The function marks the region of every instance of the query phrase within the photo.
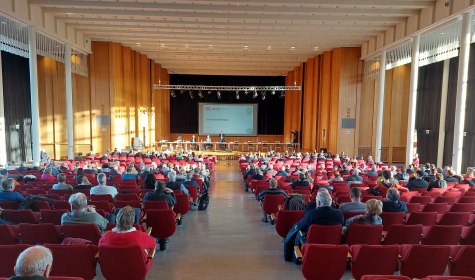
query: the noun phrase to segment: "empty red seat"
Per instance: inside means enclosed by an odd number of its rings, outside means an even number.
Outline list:
[[[15,224],[24,223],[30,223],[35,224],[33,223],[38,223],[38,221],[37,217],[32,210],[27,209],[25,210],[5,210],[3,211],[3,215],[4,219]]]
[[[57,210],[40,210],[41,223],[51,223],[55,225],[61,225],[61,218],[63,214],[68,212],[67,210],[63,209],[59,209]]]
[[[403,224],[405,219],[405,213],[401,212],[382,212],[380,216],[382,220],[383,224],[383,230],[387,231],[391,225],[396,225]]]
[[[70,211],[71,210],[71,206],[68,201],[57,201],[59,200],[55,201],[53,205],[54,207],[54,209],[59,210],[57,209],[62,209]]]
[[[456,203],[452,205],[450,209],[450,212],[466,212],[473,213],[475,210],[475,203]]]
[[[408,210],[407,213],[417,213],[421,211],[421,204],[419,203],[406,203],[407,209]]]
[[[146,211],[150,209],[162,209],[166,210],[170,208],[169,207],[166,201],[145,201],[144,204],[144,210]]]
[[[29,245],[21,244],[17,244],[13,245],[0,245],[0,276],[3,277],[11,277],[9,276],[15,275],[14,268],[16,261],[17,258],[20,253],[29,247]]]
[[[341,238],[342,226],[340,225],[328,226],[312,224],[310,227],[306,237],[307,239],[307,243],[312,244],[332,244],[336,245],[341,244]]]
[[[464,227],[462,231],[462,238],[460,244],[467,245],[475,245],[475,225],[471,225],[470,227]]]
[[[18,208],[19,204],[19,202],[17,201],[0,201],[0,208],[4,209],[8,209],[15,210]]]
[[[144,280],[152,262],[153,260],[152,256],[145,261],[142,250],[139,246],[130,245],[132,246],[108,246],[102,245],[99,247],[100,265],[101,271],[107,280],[119,280],[123,279],[138,280]]]
[[[475,280],[473,277],[461,276],[452,276],[434,275],[430,275],[432,276],[428,276],[421,279],[419,280]]]
[[[182,195],[176,195],[176,202],[177,202],[173,209],[174,212],[181,215],[180,219],[178,220],[178,224],[181,224],[182,222],[183,217],[182,216],[186,214],[190,209],[190,205],[188,196],[184,194],[180,194]]]
[[[428,204],[427,204],[423,207],[422,212],[436,212],[439,214],[443,214],[447,212],[448,210],[448,204],[446,203],[430,203]]]
[[[446,212],[442,217],[438,224],[441,225],[459,225],[466,226],[468,222],[470,217],[470,213],[466,212]]]
[[[363,280],[412,280],[409,277],[401,275],[365,275],[360,279]]]
[[[411,278],[422,278],[431,275],[442,275],[444,272],[448,263],[450,254],[450,246],[438,245],[401,245],[401,252],[400,250],[401,260],[400,273]]]
[[[114,203],[114,199],[113,199],[112,195],[108,194],[102,194],[100,195],[90,195],[89,199],[90,199],[91,203],[93,201],[106,201],[113,204]]]
[[[198,193],[198,189],[196,187],[192,186],[185,186],[189,193],[191,198],[192,198],[194,202],[195,201],[197,200],[199,194]]]
[[[361,279],[362,276],[366,274],[387,275],[393,274],[398,264],[399,246],[397,245],[354,245],[350,247],[351,261],[351,271],[355,280]]]
[[[136,201],[134,200],[140,201],[139,197],[135,194],[117,194],[115,198],[116,201]]]
[[[388,230],[384,239],[383,244],[389,245],[394,244],[420,244],[421,235],[423,230],[423,226],[419,224],[416,225],[391,225]]]
[[[430,228],[427,234],[423,240],[423,244],[428,245],[457,245],[460,239],[462,230],[462,225],[435,225]]]
[[[346,269],[348,249],[348,245],[334,245],[312,244],[306,244],[302,246],[302,264],[301,268],[303,276],[308,280],[318,280],[322,279],[329,280],[339,280],[344,274]]]
[[[12,229],[10,225],[6,224],[0,224],[0,245],[12,245],[16,243],[16,238],[15,234]]]
[[[457,245],[459,246],[452,246],[452,250],[451,259],[449,263],[449,272],[451,276],[462,276],[475,277],[475,266],[472,264],[475,259],[475,246],[463,246]]]
[[[422,213],[411,213],[409,217],[406,222],[406,224],[411,225],[417,224],[421,224],[424,226],[432,226],[436,224],[437,218],[437,212],[423,212],[425,213],[420,212]]]
[[[419,204],[424,205],[430,203],[432,201],[432,197],[428,196],[414,196],[408,201],[411,203],[421,203]]]
[[[375,245],[380,244],[383,229],[383,225],[365,225],[353,223],[348,229],[346,235],[346,244],[350,245],[359,244],[371,244]]]
[[[60,227],[63,233],[64,238],[72,237],[75,238],[80,238],[88,240],[95,244],[98,244],[98,242],[101,236],[99,229],[96,224],[64,224]]]
[[[279,210],[276,217],[275,227],[276,231],[281,237],[285,238],[287,234],[294,224],[304,217],[304,210]]]
[[[440,196],[435,198],[434,203],[444,203],[444,202],[448,204],[448,205],[452,205],[455,204],[458,199],[457,197],[444,196]]]
[[[152,227],[151,237],[152,236],[158,239],[161,251],[166,250],[166,243],[168,238],[174,234],[176,227],[175,213],[170,209],[165,210],[161,209],[148,209],[147,212],[147,226]]]
[[[80,277],[86,280],[92,280],[96,274],[96,260],[95,256],[97,252],[97,247],[92,245],[72,245],[50,244],[45,244],[45,246],[51,250],[53,255],[53,263],[54,269],[52,269],[50,275],[53,276],[61,276]]]
[[[465,196],[461,197],[458,201],[458,203],[475,203],[475,196]]]
[[[32,245],[48,243],[56,244],[60,243],[60,235],[54,224],[49,223],[35,224],[26,224],[23,223],[19,225],[22,244],[28,244]]]

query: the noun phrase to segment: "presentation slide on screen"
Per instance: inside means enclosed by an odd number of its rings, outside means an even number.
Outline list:
[[[222,131],[225,135],[234,136],[253,136],[257,135],[257,116],[258,104],[221,104],[199,103],[199,135],[217,135]]]

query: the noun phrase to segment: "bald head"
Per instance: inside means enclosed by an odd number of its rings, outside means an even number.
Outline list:
[[[50,272],[53,260],[52,253],[48,248],[41,246],[33,246],[23,251],[18,257],[14,268],[16,276],[41,276],[48,277]]]

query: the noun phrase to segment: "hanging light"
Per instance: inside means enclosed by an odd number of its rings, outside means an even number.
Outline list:
[[[257,98],[258,96],[257,90],[255,90],[253,96],[253,98]]]
[[[198,95],[201,99],[202,98],[204,97],[201,90],[198,91]]]
[[[285,96],[285,91],[281,91],[280,96],[280,98],[284,98]]]
[[[244,92],[245,96],[246,95],[248,94],[248,90],[246,89]]]
[[[180,90],[180,91],[181,96],[184,92],[184,90]]]
[[[218,99],[221,99],[221,92],[219,91],[218,90],[217,95]]]
[[[275,95],[276,91],[274,89],[271,91],[271,95]]]
[[[262,100],[265,100],[266,96],[266,92],[264,90],[262,93]]]
[[[172,91],[171,89],[170,94],[174,99],[176,96],[175,91],[173,90]]]
[[[239,95],[239,91],[236,91],[236,99],[239,100],[240,96]]]
[[[190,89],[189,94],[190,98],[193,99],[194,99],[193,91],[191,90]]]

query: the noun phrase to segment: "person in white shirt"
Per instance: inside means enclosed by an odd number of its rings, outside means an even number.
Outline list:
[[[92,195],[96,195],[109,194],[114,198],[118,193],[117,189],[115,187],[106,185],[106,183],[107,179],[105,174],[104,173],[100,173],[97,177],[97,182],[98,180],[99,185],[91,188],[90,190],[90,194]]]

